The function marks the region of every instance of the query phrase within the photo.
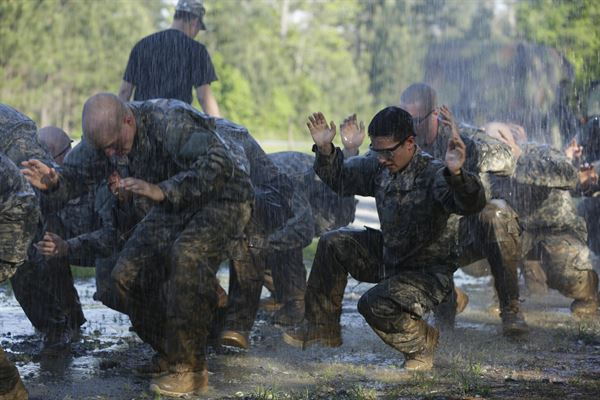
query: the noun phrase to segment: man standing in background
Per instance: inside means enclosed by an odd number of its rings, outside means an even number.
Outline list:
[[[210,84],[218,79],[209,54],[204,45],[194,40],[199,31],[206,29],[203,19],[205,12],[202,0],[178,0],[173,21],[169,29],[155,33],[144,38],[135,45],[130,54],[129,59],[119,91],[119,97],[124,101],[129,101],[135,89],[134,100],[147,100],[157,98],[171,98],[180,100],[191,104],[193,99],[192,88],[196,88],[198,100],[204,112],[210,116],[220,117],[218,104],[211,91]]]

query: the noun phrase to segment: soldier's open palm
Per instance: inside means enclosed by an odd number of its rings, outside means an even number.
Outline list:
[[[336,132],[336,127],[333,121],[328,124],[326,119],[321,112],[317,112],[308,117],[309,120],[307,124],[311,135],[315,144],[320,148],[329,145],[333,140],[335,136]]]
[[[357,122],[357,118],[356,114],[354,114],[346,118],[345,118],[340,127],[340,133],[343,144],[345,148],[354,149],[358,149],[364,141],[365,135],[365,127],[363,121]]]

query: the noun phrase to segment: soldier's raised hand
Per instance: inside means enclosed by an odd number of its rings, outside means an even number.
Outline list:
[[[48,258],[57,257],[63,257],[67,255],[69,247],[67,242],[57,235],[51,232],[46,232],[42,240],[37,242],[35,246],[39,252],[43,255]]]
[[[357,154],[359,148],[363,143],[365,136],[365,127],[363,121],[357,122],[357,118],[356,114],[354,114],[345,118],[340,126],[340,133],[343,145],[346,152],[353,155]]]
[[[24,175],[31,185],[41,190],[47,190],[56,186],[59,180],[59,176],[55,169],[48,166],[42,162],[36,159],[31,159],[20,164],[24,167],[21,171]]]
[[[314,142],[322,154],[331,154],[333,149],[332,141],[336,133],[336,127],[333,121],[328,124],[324,116],[321,112],[317,112],[309,116],[307,125]]]
[[[442,117],[442,123],[451,128],[451,138],[449,139],[445,157],[445,162],[447,167],[451,174],[456,175],[460,174],[460,172],[466,158],[466,146],[460,137],[459,132],[453,117],[450,111],[445,105],[440,108],[440,113]]]
[[[581,189],[585,191],[589,190],[592,186],[598,185],[599,178],[597,173],[593,164],[586,163],[581,166],[578,172],[578,177]]]
[[[576,138],[573,138],[565,149],[565,154],[568,159],[575,163],[579,162],[582,156],[583,152],[583,146],[578,145]]]

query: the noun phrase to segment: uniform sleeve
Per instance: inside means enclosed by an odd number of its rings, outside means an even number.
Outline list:
[[[193,78],[192,83],[194,87],[198,87],[206,84],[210,84],[213,82],[218,80],[211,58],[206,48],[202,45],[198,43],[199,47],[195,54],[193,70]]]
[[[515,170],[516,162],[511,150],[509,146],[497,140],[486,135],[481,135],[471,138],[460,135],[467,148],[467,169],[472,172],[481,174],[490,173],[499,176],[511,176]]]
[[[375,179],[379,171],[379,165],[377,159],[368,155],[351,157],[345,162],[342,151],[336,147],[331,155],[323,155],[314,146],[313,150],[316,154],[314,169],[323,182],[329,186],[333,191],[342,196],[360,195],[365,196],[374,196],[375,188]]]
[[[557,150],[545,145],[540,146],[534,145],[527,146],[518,161],[517,167],[513,178],[517,183],[527,185],[566,190],[572,190],[576,188],[578,181],[577,170],[567,158]]]
[[[461,174],[456,176],[450,174],[448,170],[444,167],[437,172],[434,182],[433,189],[434,198],[438,201],[447,212],[463,215],[475,214],[483,209],[486,203],[485,191],[478,177],[474,174],[465,170],[461,170]]]
[[[282,251],[300,247],[303,248],[310,244],[315,234],[314,229],[315,224],[309,201],[305,193],[295,191],[291,201],[291,205],[293,216],[287,220],[283,226],[268,237],[268,243],[270,249]]]

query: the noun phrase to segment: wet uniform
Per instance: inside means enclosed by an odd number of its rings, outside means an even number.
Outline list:
[[[515,173],[509,178],[495,178],[492,182],[492,193],[504,196],[515,208],[519,214],[521,223],[524,228],[522,254],[525,259],[539,260],[546,275],[548,286],[575,300],[581,300],[594,297],[598,289],[597,275],[592,269],[589,250],[586,243],[587,233],[584,220],[578,216],[569,190],[574,189],[577,183],[577,171],[561,153],[548,146],[531,144],[522,147],[524,151],[518,161]]]
[[[0,153],[0,204],[0,282],[3,282],[13,276],[18,268],[22,267],[27,257],[27,251],[36,233],[39,219],[39,208],[35,193],[18,168],[5,154]],[[20,381],[18,372],[13,363],[9,361],[2,349],[0,349],[0,398],[13,390]]]
[[[51,265],[32,245],[28,251],[29,255],[28,260],[13,277],[11,281],[15,296],[34,327],[45,334],[59,334],[69,327],[78,328],[85,320],[82,313],[78,295],[74,285],[69,264]],[[11,107],[0,104],[0,149],[17,165],[24,161],[34,158],[42,161],[60,171],[60,168],[54,162],[47,150],[37,139],[37,128],[34,122],[26,116]],[[40,218],[35,242],[42,239],[45,230],[52,231],[53,226],[51,221],[46,218]],[[38,194],[38,198],[41,203],[44,216],[50,215],[55,208],[46,197]]]
[[[227,257],[249,219],[254,194],[249,175],[249,167],[242,146],[225,143],[216,130],[215,121],[185,103],[175,100],[156,100],[128,104],[136,120],[136,135],[131,152],[127,155],[129,175],[158,185],[165,195],[165,200],[151,208],[142,221],[138,223],[121,250],[111,275],[134,326],[137,320],[153,321],[162,316],[152,307],[146,307],[148,299],[139,297],[135,289],[147,269],[156,269],[156,259],[166,254],[166,263],[159,265],[161,274],[167,277],[166,317],[157,322],[157,329],[164,327],[166,342],[150,343],[167,359],[173,371],[201,370],[205,368],[205,349],[207,333],[217,301],[216,290],[218,284],[216,274],[220,262]],[[52,196],[64,200],[78,195],[107,176],[110,169],[109,159],[84,140],[65,158],[65,169]]]
[[[313,168],[315,156],[298,152],[280,152],[269,154],[269,158],[292,180],[294,187],[294,196],[292,200],[293,218],[287,221],[285,225],[269,236],[269,254],[267,258],[267,267],[271,272],[273,278],[274,296],[277,302],[285,305],[294,302],[303,301],[306,288],[306,269],[303,262],[302,249],[312,242],[313,237],[318,237],[328,231],[348,225],[354,220],[356,201],[353,196],[340,196],[333,192],[315,173]]]
[[[515,161],[508,146],[476,130],[462,128],[460,135],[466,146],[466,159],[464,168],[479,175],[486,189],[488,202],[483,210],[478,214],[465,217],[452,216],[448,223],[457,230],[457,241],[460,257],[459,262],[463,267],[486,257],[491,267],[501,311],[518,307],[519,294],[518,285],[518,268],[521,251],[521,231],[517,214],[511,206],[504,201],[501,192],[494,196],[490,196],[489,181],[492,176],[508,176],[514,171]],[[440,126],[436,140],[429,146],[422,149],[439,159],[444,159],[451,132],[449,128]],[[451,303],[439,310],[444,323],[452,325],[454,321],[455,306]]]
[[[307,322],[327,330],[339,330],[342,302],[348,273],[357,280],[378,283],[361,297],[357,308],[377,334],[389,345],[406,354],[422,352],[426,344],[426,325],[422,320],[423,315],[448,297],[453,290],[452,276],[457,267],[449,255],[447,250],[453,246],[445,226],[451,213],[467,214],[479,212],[485,204],[485,194],[480,181],[475,175],[463,170],[461,176],[450,176],[444,164],[417,148],[413,158],[402,172],[391,173],[379,164],[377,158],[369,155],[353,157],[345,162],[341,150],[337,149],[329,156],[317,153],[314,168],[321,179],[340,195],[359,195],[375,197],[382,230],[344,228],[327,233],[320,238],[313,266],[309,277],[305,299]]]

